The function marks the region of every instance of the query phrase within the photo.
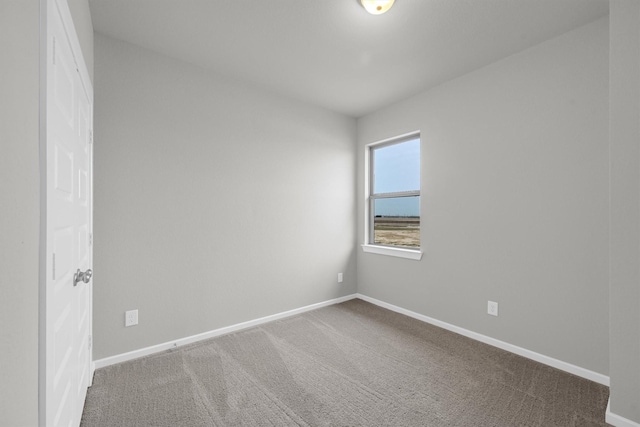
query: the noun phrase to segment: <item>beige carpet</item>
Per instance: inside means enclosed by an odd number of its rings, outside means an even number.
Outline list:
[[[604,417],[609,391],[606,387],[358,300],[353,300],[177,349],[98,370],[87,397],[82,423],[83,427],[146,426],[550,426],[605,426]]]

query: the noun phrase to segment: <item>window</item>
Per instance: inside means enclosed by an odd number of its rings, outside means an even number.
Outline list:
[[[363,248],[366,252],[373,252],[416,259],[420,258],[420,134],[414,133],[408,135],[368,146],[368,191],[366,227],[366,242]]]

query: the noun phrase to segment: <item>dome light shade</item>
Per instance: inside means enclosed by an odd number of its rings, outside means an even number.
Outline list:
[[[363,7],[371,14],[375,15],[379,15],[384,13],[388,11],[393,5],[395,0],[360,0]]]

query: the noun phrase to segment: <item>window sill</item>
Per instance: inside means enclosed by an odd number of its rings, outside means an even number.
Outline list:
[[[417,250],[382,246],[366,244],[361,245],[364,252],[403,258],[407,259],[416,260],[421,260],[423,253],[421,250]]]

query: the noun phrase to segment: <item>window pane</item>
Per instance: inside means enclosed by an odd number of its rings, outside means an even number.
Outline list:
[[[373,208],[374,212],[374,244],[411,247],[420,247],[420,209],[419,211],[420,199],[419,195],[410,197],[401,197],[393,198],[375,199]]]
[[[420,138],[413,140],[376,149],[373,150],[373,194],[407,191],[415,191],[420,189]]]

